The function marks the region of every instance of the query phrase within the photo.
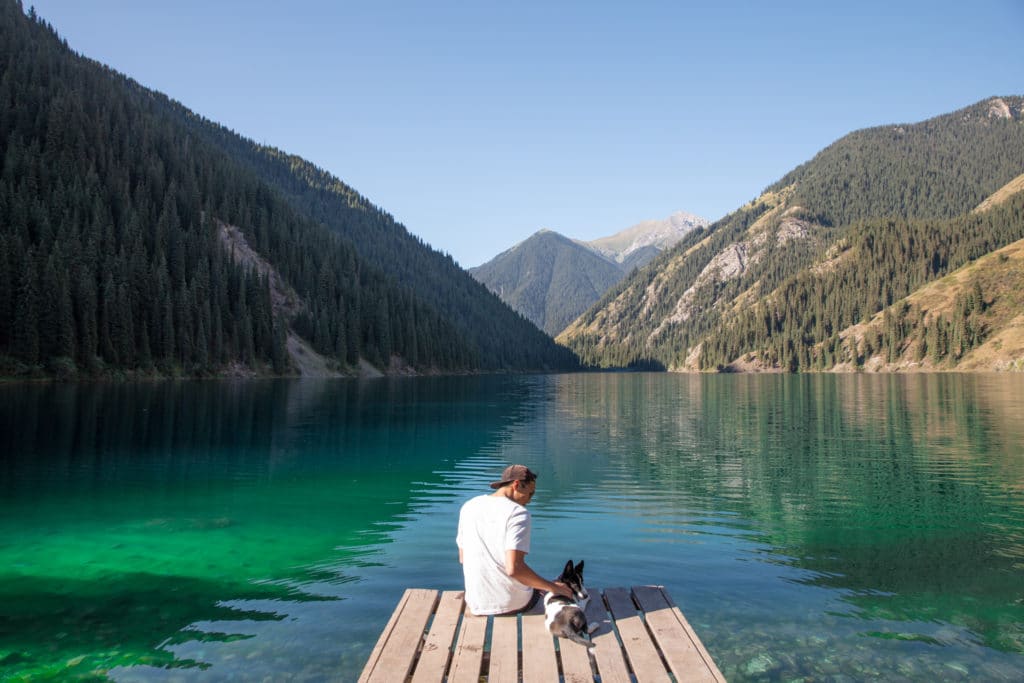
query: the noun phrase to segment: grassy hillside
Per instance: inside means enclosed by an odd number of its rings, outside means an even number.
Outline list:
[[[942,278],[924,286],[873,316],[869,322],[851,326],[838,334],[843,356],[834,367],[838,370],[863,368],[873,371],[935,370],[992,371],[1013,370],[1024,371],[1024,240],[1019,240],[978,259]],[[1004,204],[1011,198],[1005,195],[986,208]]]
[[[741,358],[757,358],[757,368],[791,370],[825,369],[837,364],[838,334],[921,287],[986,254],[1024,237],[1019,203],[1015,198],[990,211],[971,214],[985,199],[1005,190],[1024,167],[1024,129],[1021,97],[995,98],[926,122],[868,129],[842,138],[765,190],[761,197],[707,228],[692,235],[607,295],[559,337],[588,363],[604,366],[645,365],[678,369],[744,369]]]

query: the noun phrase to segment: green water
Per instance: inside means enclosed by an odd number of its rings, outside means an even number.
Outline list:
[[[509,462],[525,462],[540,473],[530,565],[553,576],[569,557],[587,559],[588,583],[598,586],[664,583],[678,602],[729,680],[1023,680],[1024,657],[1024,378],[1011,376],[675,376],[659,374],[597,374],[564,376],[305,381],[202,382],[88,386],[0,385],[0,680],[284,681],[354,680],[404,587],[460,588],[461,577],[453,540],[458,507]]]

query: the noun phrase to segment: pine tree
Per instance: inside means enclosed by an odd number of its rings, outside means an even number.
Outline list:
[[[97,360],[99,339],[99,326],[97,316],[97,296],[94,276],[88,268],[81,266],[75,291],[75,312],[78,346],[77,362],[79,366],[91,371],[95,369]]]
[[[113,320],[117,303],[115,287],[112,274],[108,269],[100,292],[99,327],[99,354],[106,363],[116,365],[118,361],[114,340]]]
[[[29,251],[22,266],[21,275],[17,288],[17,293],[14,309],[13,332],[13,345],[14,355],[29,364],[36,364],[39,359],[39,330],[38,299],[33,254]]]
[[[11,277],[14,271],[11,263],[9,242],[5,235],[0,234],[0,352],[4,352],[10,348],[11,342],[11,332],[14,316],[15,287]],[[2,182],[0,180],[0,202],[3,195]],[[3,221],[3,211],[0,209],[0,221]]]

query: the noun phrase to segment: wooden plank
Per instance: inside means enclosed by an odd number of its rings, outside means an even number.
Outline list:
[[[560,659],[565,683],[592,683],[595,679],[590,657],[587,647],[563,638],[559,638],[558,643]],[[600,601],[600,594],[593,594],[592,601]]]
[[[427,623],[437,601],[438,590],[408,589],[400,602],[379,641],[380,651],[375,648],[376,658],[372,654],[359,680],[368,683],[404,680],[410,672]]]
[[[668,673],[662,662],[660,655],[632,601],[629,592],[623,588],[612,588],[605,591],[605,596],[609,608],[615,619],[615,623],[638,683],[647,683],[657,681],[670,682]]]
[[[475,616],[465,609],[457,642],[452,657],[452,661],[448,679],[449,683],[478,683],[481,675],[486,631],[488,620],[487,616]]]
[[[661,586],[635,586],[631,589],[609,588],[602,595],[595,589],[586,611],[588,620],[599,625],[592,635],[594,653],[589,655],[586,647],[565,639],[555,641],[545,626],[543,614],[496,617],[475,617],[466,610],[463,591],[445,591],[438,601],[438,590],[407,589],[390,617],[359,678],[360,683],[408,680],[411,674],[413,683],[440,683],[446,680],[445,671],[451,660],[448,683],[478,683],[482,675],[494,683],[517,683],[521,674],[523,683],[542,683],[559,680],[559,672],[564,683],[616,683],[669,681],[669,670],[677,681],[726,682],[711,656],[670,595]],[[490,658],[487,667],[483,667],[489,622],[491,626]],[[453,650],[452,641],[458,632],[458,638]],[[423,636],[429,621],[429,633]]]
[[[487,679],[489,683],[517,683],[519,666],[518,659],[518,616],[500,616],[492,618],[492,631],[489,670]]]
[[[386,644],[412,592],[412,589],[406,589],[395,608],[377,641],[358,680],[360,683],[364,683],[372,672],[380,658]]]
[[[698,681],[716,681],[712,670],[694,642],[695,634],[684,628],[659,587],[649,586],[637,586],[632,589],[634,598],[644,612],[646,624],[677,680]]]
[[[522,683],[550,683],[558,680],[558,666],[554,646],[554,638],[545,624],[545,614],[525,614],[521,617],[522,629]]]
[[[594,657],[598,674],[602,683],[632,683],[625,658],[611,619],[608,614],[600,592],[596,590],[590,590],[591,598],[585,611],[589,622],[598,622],[598,628],[590,635],[596,648]]]
[[[708,667],[715,681],[722,683],[726,683],[726,679],[717,666],[714,660],[676,603],[662,586],[660,589],[672,612],[688,635]]]
[[[443,592],[424,644],[412,678],[413,683],[440,683],[444,680],[459,619],[464,607],[464,591],[446,591]]]
[[[691,635],[692,640],[703,657],[715,680],[721,683],[726,683],[726,679],[717,666],[713,658],[707,650],[686,618],[678,607],[674,605],[669,596],[669,602],[673,604],[672,610],[681,624]]]

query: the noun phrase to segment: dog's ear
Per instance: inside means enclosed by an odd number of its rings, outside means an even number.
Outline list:
[[[582,559],[575,567],[575,573],[579,575],[582,575],[584,566],[584,562]]]
[[[561,576],[570,576],[573,571],[573,563],[571,559],[566,563]]]

